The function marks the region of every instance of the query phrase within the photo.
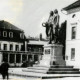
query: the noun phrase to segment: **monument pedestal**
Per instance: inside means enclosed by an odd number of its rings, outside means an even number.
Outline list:
[[[44,46],[44,53],[43,54],[42,60],[40,60],[40,63],[38,65],[33,65],[33,67],[29,67],[29,68],[23,70],[24,72],[35,72],[35,73],[42,73],[42,74],[45,73],[45,74],[52,74],[55,71],[55,74],[57,69],[59,70],[62,71],[60,70],[62,67],[65,68],[66,67],[65,65],[66,65],[65,61],[63,60],[62,49],[64,47],[62,45],[59,45],[59,44],[48,44]],[[60,68],[60,69],[59,68]],[[55,69],[56,69],[56,70]]]
[[[68,74],[71,75],[71,74],[75,76],[76,74],[80,74],[80,73],[79,69],[77,69],[75,68],[74,70],[73,66],[69,66],[67,65],[66,67],[66,63],[63,59],[62,50],[63,46],[58,44],[47,44],[49,45],[45,45],[44,48],[44,52],[43,57],[39,64],[38,65],[34,65],[33,67],[24,68],[22,71],[25,73],[26,71],[26,75],[31,76],[37,77],[38,74],[41,78],[48,78],[55,77],[57,76],[55,75],[59,75],[56,77],[58,77],[62,76],[61,77],[64,75],[68,76]],[[31,73],[30,74],[30,75],[27,74]],[[52,75],[47,75],[50,74]]]
[[[63,59],[62,50],[63,46],[58,44],[48,44],[44,46],[44,51],[42,60],[41,60],[39,65],[47,66],[60,65],[66,65],[65,61]]]

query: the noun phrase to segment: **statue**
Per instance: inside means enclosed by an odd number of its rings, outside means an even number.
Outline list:
[[[52,42],[57,43],[58,43],[59,39],[58,41],[59,29],[59,17],[58,10],[56,8],[53,13],[53,11],[50,11],[50,15],[48,21],[46,23],[42,23],[42,26],[45,27],[46,27],[46,35],[48,39],[49,37],[49,44],[54,43]]]

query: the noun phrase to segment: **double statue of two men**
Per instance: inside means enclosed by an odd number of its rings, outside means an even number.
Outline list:
[[[58,10],[56,8],[54,11],[50,11],[50,15],[48,21],[46,23],[42,23],[42,26],[45,27],[46,27],[46,35],[48,39],[49,37],[49,44],[56,43],[58,43],[59,29],[59,17]]]

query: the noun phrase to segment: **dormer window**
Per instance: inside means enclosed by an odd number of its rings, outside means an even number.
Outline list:
[[[77,15],[73,14],[72,17],[73,18]]]
[[[20,38],[23,39],[24,39],[24,33],[20,33]]]
[[[5,31],[3,31],[3,37],[7,37],[7,32]]]
[[[9,37],[12,38],[13,38],[13,32],[9,32]]]

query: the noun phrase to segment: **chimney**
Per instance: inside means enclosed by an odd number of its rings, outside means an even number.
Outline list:
[[[40,33],[40,37],[39,37],[41,41],[42,39],[42,33]]]

